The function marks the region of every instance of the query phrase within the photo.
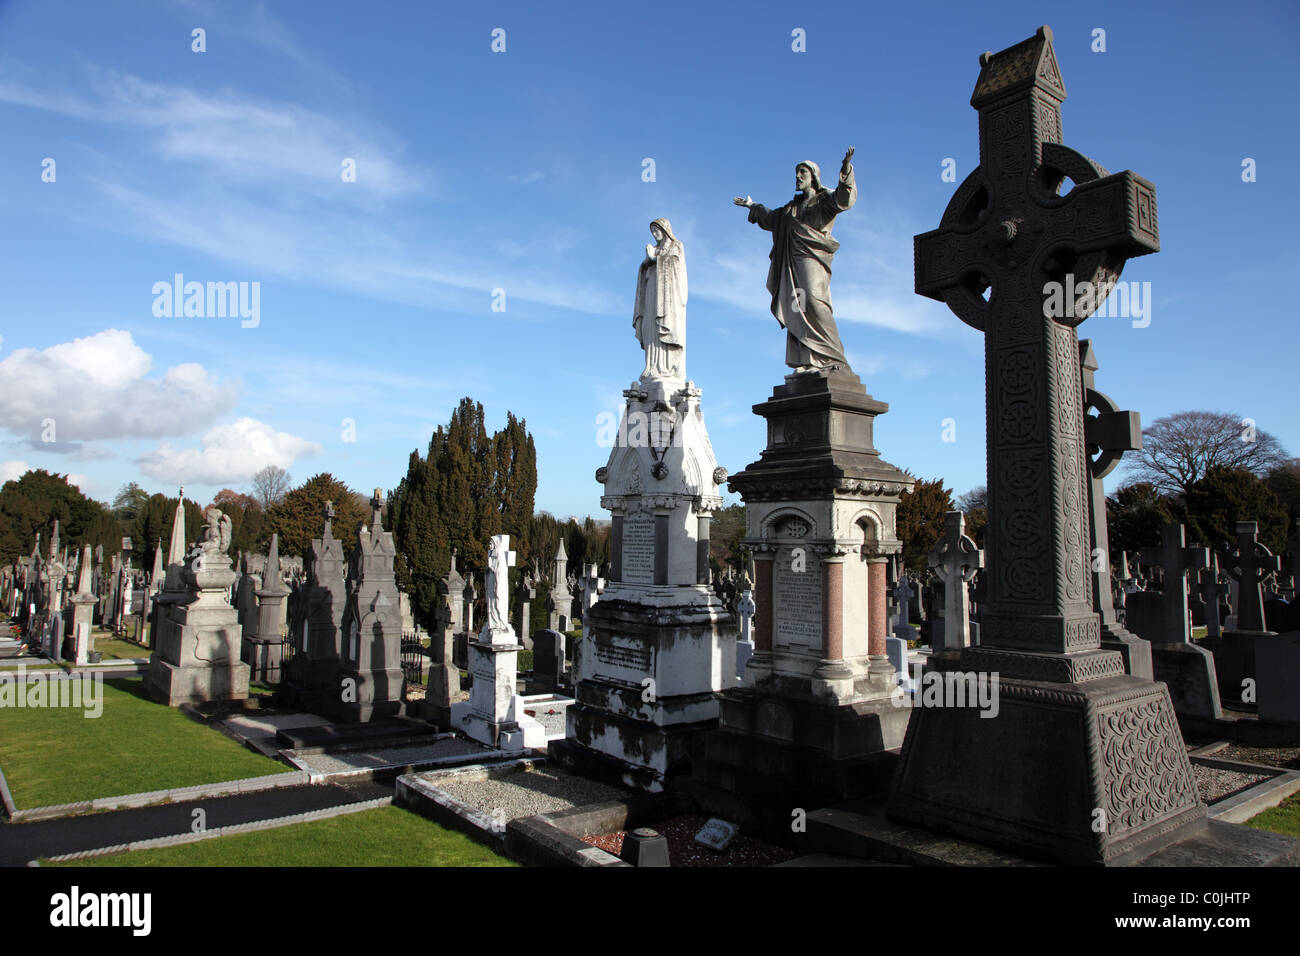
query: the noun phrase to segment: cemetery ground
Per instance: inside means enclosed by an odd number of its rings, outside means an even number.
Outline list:
[[[154,849],[147,849],[52,863],[56,866],[131,867],[305,866],[310,867],[365,866],[476,867],[517,865],[484,845],[400,807],[385,806],[311,822]]]
[[[194,722],[181,713],[147,699],[140,678],[103,681],[103,715],[91,719],[79,708],[5,708],[0,711],[0,765],[17,808],[26,809],[143,792],[200,785],[281,773],[288,768],[242,747],[237,743]]]

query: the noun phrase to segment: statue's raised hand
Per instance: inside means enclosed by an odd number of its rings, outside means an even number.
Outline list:
[[[847,150],[842,162],[841,173],[845,172],[849,169],[851,160],[855,152],[855,147],[850,146]]]
[[[750,196],[747,195],[743,197],[736,197],[732,200],[735,205],[748,208],[753,206],[754,204]]]

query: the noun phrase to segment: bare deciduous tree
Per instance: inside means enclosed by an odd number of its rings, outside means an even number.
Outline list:
[[[251,480],[254,496],[265,510],[282,501],[292,484],[292,478],[286,470],[274,465],[268,465],[254,474]]]
[[[1160,418],[1143,430],[1143,448],[1125,456],[1128,483],[1151,482],[1161,493],[1182,496],[1214,466],[1248,470],[1261,478],[1273,468],[1286,462],[1288,458],[1279,441],[1272,435],[1256,427],[1253,420],[1234,414],[1205,411],[1186,411]]]

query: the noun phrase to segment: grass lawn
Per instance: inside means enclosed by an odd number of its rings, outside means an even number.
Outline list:
[[[101,716],[89,720],[82,708],[0,708],[0,765],[17,806],[21,809],[286,772],[291,768],[248,750],[228,738],[185,717],[179,711],[146,699],[141,678],[104,681]]]
[[[403,808],[388,806],[306,823],[244,834],[218,837],[190,844],[124,853],[53,865],[81,867],[248,866],[425,866],[450,867],[518,865],[465,835],[443,827]]]
[[[1246,825],[1257,829],[1266,830],[1289,836],[1300,838],[1300,792],[1289,797],[1276,807],[1266,810],[1249,820]]]
[[[101,654],[104,660],[125,659],[148,659],[152,653],[150,649],[132,642],[112,637],[108,632],[104,632],[104,637],[96,637],[95,644],[95,650]]]

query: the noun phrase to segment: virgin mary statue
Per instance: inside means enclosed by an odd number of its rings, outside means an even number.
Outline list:
[[[639,267],[633,324],[637,339],[645,351],[646,363],[641,379],[684,379],[685,315],[688,291],[683,245],[673,234],[668,219],[658,218],[649,225],[655,243],[646,245],[646,257]]]

